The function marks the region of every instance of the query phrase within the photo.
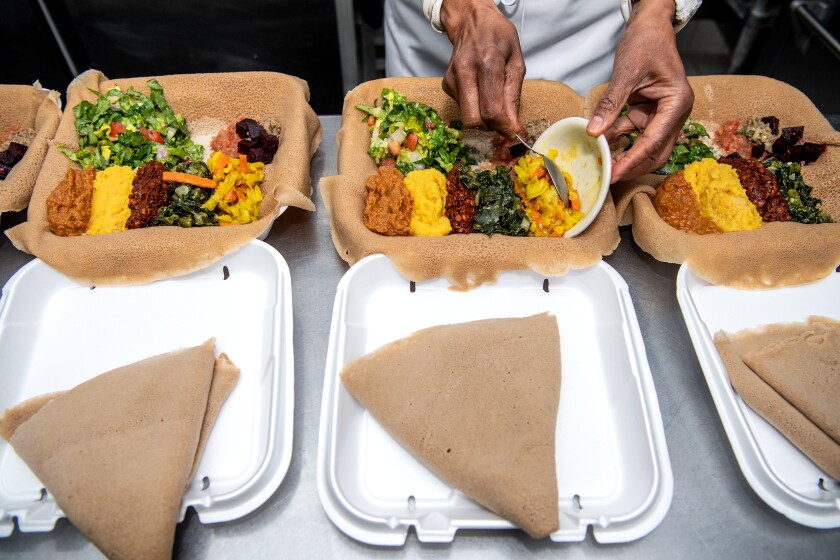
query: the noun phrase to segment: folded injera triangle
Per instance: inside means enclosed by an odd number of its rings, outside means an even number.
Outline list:
[[[212,419],[226,397],[238,372],[225,366],[215,392],[211,396],[211,386],[214,382],[214,343],[212,339],[202,345],[152,357],[102,374],[54,398],[32,399],[17,407],[34,411],[16,413],[14,408],[4,415],[2,433],[11,432],[10,444],[54,497],[59,506],[78,529],[109,558],[171,558],[175,529],[183,493],[200,452],[199,443],[209,407]],[[7,417],[13,424],[23,417],[16,427],[7,427]]]
[[[820,332],[808,332],[780,341],[744,355],[744,362],[783,397],[840,445],[840,326]]]
[[[494,319],[428,328],[401,339],[347,364],[340,376],[346,387],[388,432],[441,479],[538,539],[559,529],[558,496],[555,460],[555,434],[561,379],[560,342],[556,318],[546,313],[525,318]]]
[[[840,446],[837,442],[753,371],[743,360],[744,356],[805,332],[822,333],[839,325],[835,321],[811,317],[807,323],[776,324],[757,329],[748,329],[735,334],[719,331],[714,338],[715,345],[727,370],[732,386],[748,406],[771,424],[820,468],[835,479],[840,479]]]

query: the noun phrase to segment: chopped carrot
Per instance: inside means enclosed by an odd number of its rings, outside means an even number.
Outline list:
[[[243,175],[247,173],[247,156],[245,155],[240,155],[239,158],[239,172]]]
[[[373,115],[368,116],[367,125],[373,127],[375,125],[376,119]]]
[[[230,157],[223,153],[219,153],[215,162],[213,172],[214,174],[221,173],[227,165],[230,159]]]
[[[579,211],[581,206],[580,200],[577,191],[573,190],[569,190],[569,199],[571,206],[572,211]]]
[[[161,179],[165,182],[174,182],[183,183],[203,188],[215,189],[217,185],[214,180],[201,177],[188,173],[165,171]]]

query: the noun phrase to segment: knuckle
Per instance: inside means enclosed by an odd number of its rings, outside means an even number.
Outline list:
[[[497,71],[503,66],[503,61],[499,52],[496,48],[490,47],[482,50],[479,59],[479,65],[483,72],[490,73]]]
[[[615,111],[620,108],[619,104],[613,95],[607,94],[601,98],[598,104],[598,108],[602,111],[606,112],[611,113]]]

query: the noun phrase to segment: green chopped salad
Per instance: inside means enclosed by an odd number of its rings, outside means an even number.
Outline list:
[[[708,144],[711,140],[705,127],[693,120],[687,118],[682,130],[682,135],[674,147],[668,160],[662,168],[655,172],[656,174],[669,175],[684,168],[688,164],[707,158],[716,159],[712,150]],[[638,130],[627,135],[630,142],[626,149],[631,148],[639,134]],[[622,114],[626,113],[626,109]]]
[[[395,159],[395,165],[404,175],[416,169],[433,168],[447,174],[457,162],[467,165],[475,163],[471,156],[472,149],[465,145],[458,121],[454,121],[448,125],[431,107],[421,103],[407,101],[403,95],[393,89],[385,88],[381,91],[382,107],[359,104],[356,108],[372,116],[371,141],[368,153],[379,165],[387,158]]]
[[[59,150],[84,168],[93,167],[99,171],[113,165],[124,165],[137,168],[154,159],[158,159],[171,171],[180,162],[199,161],[203,159],[204,147],[192,142],[184,117],[173,112],[165,99],[163,89],[156,80],[152,79],[147,82],[151,91],[148,96],[132,88],[123,92],[117,87],[111,88],[104,94],[90,89],[98,97],[95,103],[83,100],[73,108],[76,130],[79,136],[79,150],[74,152],[65,146],[59,146]]]

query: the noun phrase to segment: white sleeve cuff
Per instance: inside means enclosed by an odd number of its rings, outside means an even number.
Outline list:
[[[433,29],[440,33],[444,32],[440,19],[440,11],[443,0],[423,0],[423,11],[426,17],[429,21]]]
[[[673,23],[675,31],[681,30],[688,22],[698,10],[703,0],[675,0],[675,15]],[[620,9],[626,23],[629,20],[634,0],[621,0]]]

